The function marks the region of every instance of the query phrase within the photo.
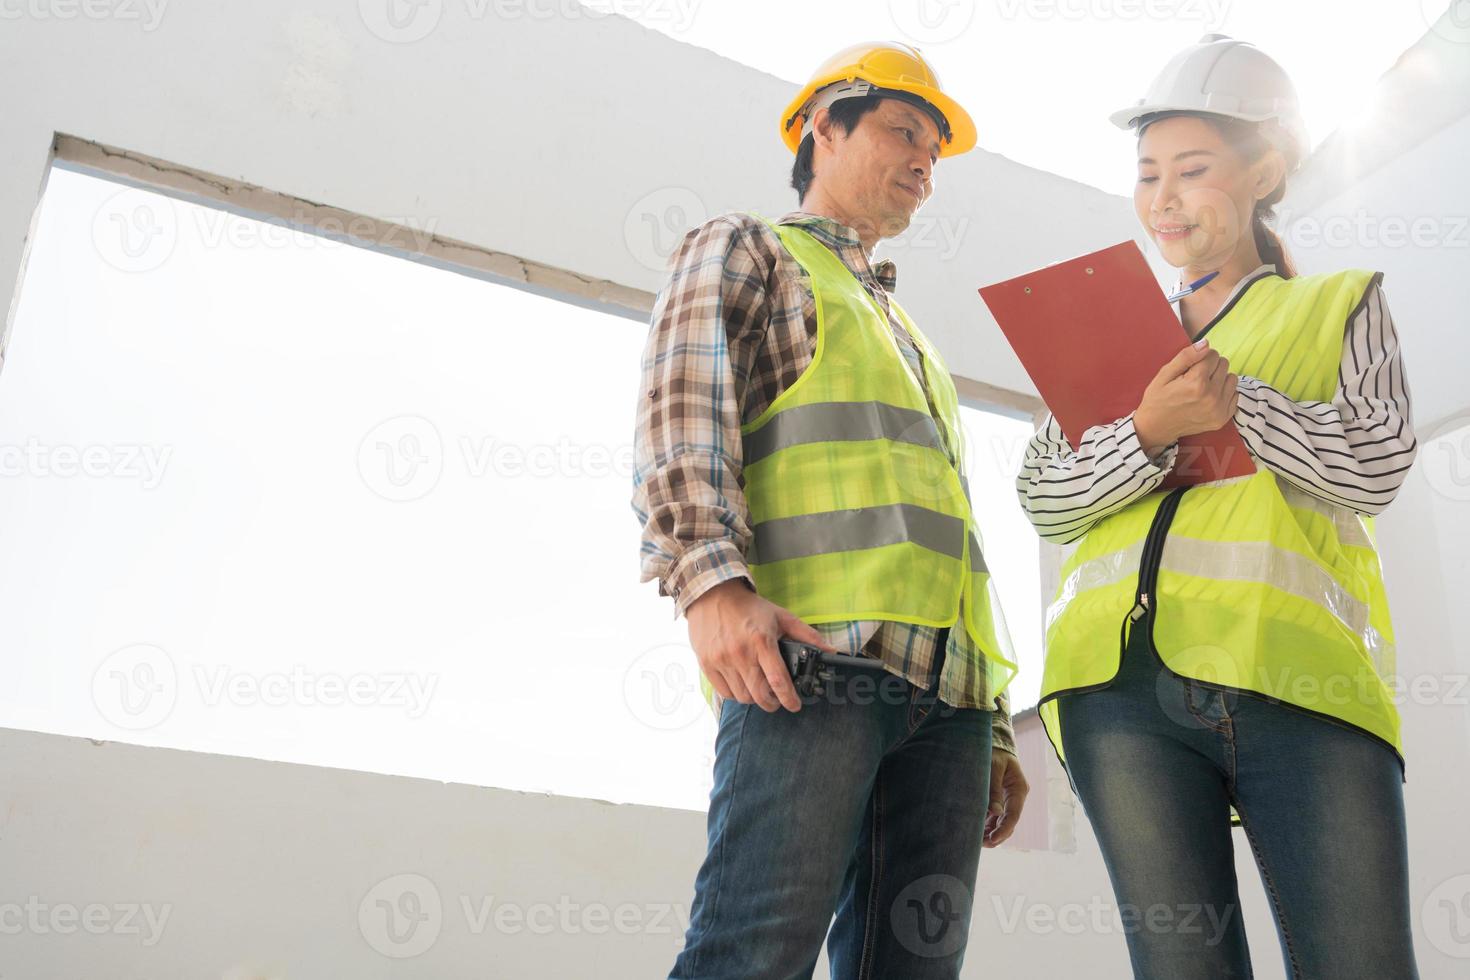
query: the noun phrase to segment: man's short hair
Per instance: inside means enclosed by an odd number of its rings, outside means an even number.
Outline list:
[[[850,134],[863,116],[877,108],[882,100],[882,96],[871,94],[865,96],[840,99],[829,107],[829,118],[846,134]],[[797,191],[799,202],[803,200],[814,177],[812,166],[814,151],[814,134],[808,134],[803,139],[798,149],[791,173],[790,186]]]

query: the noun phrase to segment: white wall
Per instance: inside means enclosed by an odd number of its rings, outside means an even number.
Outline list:
[[[1464,181],[1466,161],[1470,159],[1470,118],[1470,113],[1428,136],[1414,148],[1340,188],[1318,203],[1284,212],[1286,241],[1305,272],[1353,266],[1384,271],[1383,286],[1401,343],[1412,392],[1415,428],[1421,436],[1434,434],[1470,412],[1470,397],[1464,381],[1464,368],[1470,364],[1470,331],[1464,328],[1470,302],[1470,189]]]

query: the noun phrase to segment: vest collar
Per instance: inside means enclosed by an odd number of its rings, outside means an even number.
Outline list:
[[[1278,275],[1275,265],[1270,263],[1264,263],[1240,280],[1233,288],[1221,307],[1194,338],[1195,342],[1202,338],[1229,313],[1245,293],[1247,289],[1255,283],[1269,276]],[[1183,288],[1182,280],[1175,290]]]
[[[1229,303],[1235,296],[1242,286],[1250,283],[1264,273],[1276,273],[1276,266],[1271,263],[1263,263],[1239,281],[1226,302]],[[1174,293],[1183,289],[1185,285],[1182,275],[1176,281],[1170,292]]]
[[[865,249],[856,231],[849,226],[831,217],[795,210],[781,216],[777,223],[802,227],[810,232],[833,252],[860,281],[869,272],[886,292],[893,292],[896,286],[896,266],[893,260],[884,258],[875,262]]]

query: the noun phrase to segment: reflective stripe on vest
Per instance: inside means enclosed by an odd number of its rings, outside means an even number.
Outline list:
[[[1064,563],[1057,593],[1045,616],[1047,648],[1039,712],[1059,758],[1065,763],[1056,696],[1065,691],[1107,685],[1118,670],[1120,626],[1132,622],[1147,537],[1156,520],[1168,520],[1157,555],[1157,578],[1148,610],[1131,628],[1148,629],[1154,650],[1172,673],[1254,693],[1348,724],[1388,745],[1402,759],[1399,717],[1390,692],[1397,653],[1370,519],[1304,492],[1258,462],[1254,475],[1196,485],[1180,492],[1172,515],[1157,516],[1166,492],[1155,491],[1096,522]],[[1248,284],[1209,331],[1210,345],[1229,359],[1232,372],[1258,379],[1296,400],[1330,402],[1335,391],[1345,328],[1378,275],[1363,269],[1286,280],[1270,275]]]
[[[1170,533],[1161,556],[1161,569],[1204,578],[1264,583],[1315,604],[1330,612],[1347,631],[1359,637],[1377,665],[1391,658],[1391,646],[1370,622],[1370,604],[1355,597],[1311,559],[1263,541],[1225,543],[1185,538]],[[1139,571],[1144,542],[1138,541],[1126,548],[1085,561],[1068,575],[1045,617],[1048,631],[1078,594],[1119,582],[1132,581]]]
[[[967,540],[971,571],[987,571],[979,543],[972,532],[966,532],[966,538],[959,537],[966,525],[962,519],[909,504],[892,505],[801,515],[764,521],[753,527],[753,542],[746,561],[752,564],[774,562],[832,552],[851,551],[910,541],[943,555],[957,559],[964,557],[954,542]]]
[[[873,401],[840,403],[834,402],[795,406],[772,417],[768,423],[745,438],[745,461],[748,466],[783,448],[804,443],[888,439],[941,450],[942,445],[937,427],[929,413]]]
[[[750,563],[768,563],[832,552],[853,551],[909,541],[942,555],[958,560],[962,557],[965,526],[963,519],[906,503],[800,515],[764,521],[753,526],[754,545],[746,560]]]

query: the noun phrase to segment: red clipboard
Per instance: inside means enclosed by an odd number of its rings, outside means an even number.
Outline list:
[[[1191,342],[1166,299],[1136,243],[1128,241],[979,289],[980,294],[1075,451],[1088,427],[1112,422],[1132,412],[1160,368]],[[1167,488],[1253,474],[1256,465],[1232,420],[1216,431],[1181,438],[1175,465],[1160,486]]]

